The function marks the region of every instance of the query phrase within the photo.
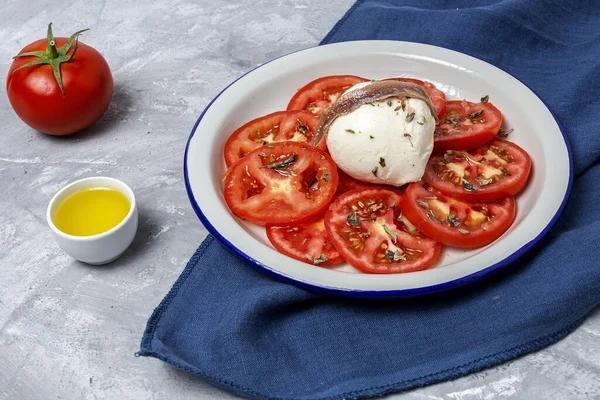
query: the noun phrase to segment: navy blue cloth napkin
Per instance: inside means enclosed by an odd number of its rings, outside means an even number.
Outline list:
[[[321,296],[275,280],[246,265],[209,236],[194,255],[173,288],[149,319],[139,355],[151,356],[198,375],[230,392],[257,398],[299,399],[332,399],[369,397],[421,386],[480,370],[551,344],[571,332],[600,301],[600,268],[597,252],[600,247],[600,57],[600,9],[590,1],[400,1],[358,1],[326,37],[322,43],[368,39],[390,39],[420,42],[446,47],[483,59],[505,70],[529,86],[549,105],[563,124],[573,150],[575,179],[571,196],[563,215],[543,243],[512,267],[481,283],[434,296],[391,301],[359,300]]]

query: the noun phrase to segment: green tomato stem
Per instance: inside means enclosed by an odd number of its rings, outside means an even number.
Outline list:
[[[46,52],[29,52],[21,53],[12,58],[27,57],[37,57],[39,58],[23,65],[13,71],[12,74],[21,69],[27,68],[35,65],[46,64],[50,65],[53,71],[53,74],[63,96],[65,94],[60,71],[60,67],[61,63],[70,61],[75,56],[78,45],[78,36],[88,29],[79,31],[70,36],[68,40],[61,48],[57,48],[52,29],[52,23],[49,23],[47,33]],[[71,48],[71,47],[75,41],[75,46],[70,55],[67,54]]]
[[[49,48],[48,54],[49,58],[54,59],[56,59],[58,56],[59,55],[58,50],[56,46],[56,44],[54,40],[53,40],[49,42],[50,47]]]

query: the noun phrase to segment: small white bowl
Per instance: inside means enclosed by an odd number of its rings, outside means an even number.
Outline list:
[[[120,180],[107,177],[89,177],[74,182],[61,189],[51,200],[47,209],[47,222],[60,248],[72,257],[79,261],[94,265],[101,265],[109,263],[121,256],[134,239],[138,224],[138,212],[134,194],[130,187]],[[130,209],[126,217],[115,227],[99,234],[88,236],[76,236],[64,233],[55,226],[53,216],[59,204],[68,196],[75,192],[92,187],[108,187],[119,191],[126,196],[130,204]]]

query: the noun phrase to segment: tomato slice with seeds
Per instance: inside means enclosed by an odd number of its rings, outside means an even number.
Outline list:
[[[311,143],[317,122],[319,118],[313,114],[307,111],[279,111],[255,119],[242,126],[232,133],[225,144],[224,149],[224,155],[227,166],[230,166],[253,150],[265,144],[284,141],[293,141],[303,143]],[[325,141],[321,141],[318,146],[319,148],[326,149]]]
[[[423,270],[431,266],[439,256],[442,246],[433,240],[425,237],[413,226],[400,216],[400,206],[401,196],[397,191],[378,188],[359,189],[346,192],[335,200],[330,206],[325,216],[326,229],[333,244],[342,256],[353,266],[363,272],[380,274],[401,273]]]
[[[326,208],[335,194],[338,184],[337,166],[328,154],[319,149],[312,149],[311,145],[288,141],[275,143],[263,146],[253,151],[233,165],[224,177],[224,195],[226,203],[236,216],[261,225],[269,223],[280,224],[296,222],[316,216]]]
[[[278,251],[290,257],[309,264],[321,266],[331,265],[340,263],[344,260],[332,244],[326,231],[323,215],[322,215],[310,221],[284,225],[282,226],[267,224],[266,229],[267,236],[269,240]]]
[[[446,110],[446,97],[444,92],[438,89],[431,83],[426,81],[422,81],[417,79],[409,78],[397,77],[399,78],[389,78],[384,80],[396,80],[414,83],[424,88],[426,92],[429,96],[433,105],[436,110],[438,118],[442,118]]]
[[[417,182],[409,185],[402,198],[401,205],[403,215],[418,229],[429,237],[446,245],[465,248],[471,248],[484,246],[498,239],[512,224],[516,215],[516,207],[514,198],[510,196],[491,203],[469,203],[457,200],[438,191],[422,182]]]
[[[469,151],[460,151],[448,150],[442,155],[432,156],[427,165],[423,179],[429,184],[443,193],[465,201],[488,202],[519,193],[525,186],[528,180],[531,169],[531,160],[527,152],[512,142],[497,138],[491,142],[475,150]]]
[[[266,229],[268,238],[275,248],[282,253],[296,259],[310,264],[322,266],[341,263],[344,260],[332,244],[328,234],[326,233],[323,215],[314,220],[281,226],[267,224]],[[374,184],[362,182],[351,177],[338,168],[339,184],[334,198],[350,190],[361,188],[368,188],[377,187]]]
[[[446,110],[435,129],[434,134],[434,152],[442,152],[449,149],[458,150],[467,150],[479,147],[492,140],[500,129],[502,122],[502,113],[494,106],[488,102],[472,103],[465,100],[451,101],[446,102]]]
[[[296,92],[287,106],[287,110],[307,110],[319,116],[320,117],[322,111],[328,108],[344,92],[355,84],[368,81],[368,79],[356,76],[348,75],[336,75],[323,77],[310,82]]]

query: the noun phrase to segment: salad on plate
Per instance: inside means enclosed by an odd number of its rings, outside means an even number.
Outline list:
[[[514,197],[525,188],[531,169],[531,159],[525,150],[505,139],[508,133],[502,130],[502,114],[485,95],[477,102],[462,100],[447,101],[444,93],[429,82],[405,77],[371,80],[356,76],[324,76],[307,84],[294,94],[285,111],[278,111],[252,120],[232,132],[224,146],[224,158],[228,168],[223,178],[225,200],[232,213],[240,218],[265,227],[268,239],[279,252],[295,259],[320,267],[347,262],[361,272],[383,274],[413,272],[433,267],[444,246],[472,248],[488,245],[500,237],[513,223],[517,212]]]

